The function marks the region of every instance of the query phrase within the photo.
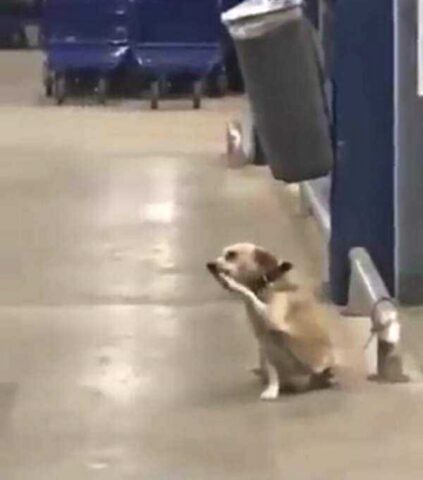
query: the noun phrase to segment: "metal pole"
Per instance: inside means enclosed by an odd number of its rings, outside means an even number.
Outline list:
[[[350,251],[351,274],[349,292],[349,302],[344,314],[370,317],[372,325],[371,334],[376,335],[378,340],[377,357],[377,371],[376,380],[393,383],[404,382],[408,381],[408,377],[403,372],[403,363],[399,348],[400,344],[401,329],[397,307],[386,286],[367,251],[363,248],[355,248]],[[313,213],[327,243],[331,233],[331,224],[328,201],[324,197],[317,181],[301,183],[300,190],[302,212],[306,214]]]

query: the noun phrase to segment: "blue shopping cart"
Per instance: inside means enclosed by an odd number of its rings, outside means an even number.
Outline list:
[[[152,109],[158,108],[160,96],[171,86],[189,86],[192,90],[194,108],[200,108],[202,97],[206,87],[213,85],[218,92],[224,93],[226,86],[226,80],[222,57],[221,40],[222,26],[220,20],[220,12],[217,0],[134,0],[134,9],[131,39],[131,46],[134,70],[150,84]]]
[[[16,47],[25,47],[27,42],[24,28],[22,22],[20,18],[14,15],[8,14],[4,14],[0,13],[0,46],[9,48]]]
[[[44,73],[44,83],[47,97],[53,95],[59,105],[63,103],[72,85],[86,83],[91,83],[99,102],[104,103],[107,97],[111,80],[114,74],[123,66],[129,48],[128,41],[128,0],[47,0],[44,8],[43,23],[43,33],[46,58]]]
[[[25,20],[31,6],[30,0],[27,2],[23,0],[0,0],[0,46],[10,48],[14,47],[23,48],[27,46],[27,40],[25,30]]]

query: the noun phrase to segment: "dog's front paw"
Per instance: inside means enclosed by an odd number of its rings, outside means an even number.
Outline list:
[[[219,273],[218,276],[220,282],[224,288],[232,292],[242,294],[246,291],[246,287],[228,275],[224,273]]]
[[[221,273],[218,274],[218,279],[223,287],[228,290],[231,291],[235,291],[238,285],[236,281],[235,281],[229,276],[225,274]]]
[[[271,385],[265,389],[262,393],[260,397],[261,400],[266,401],[272,401],[277,399],[279,395],[279,387],[277,386]]]

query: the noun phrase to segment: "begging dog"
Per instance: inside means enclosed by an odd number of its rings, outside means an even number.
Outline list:
[[[278,262],[275,256],[258,246],[247,243],[241,243],[225,248],[221,256],[207,265],[208,270],[224,288],[236,294],[244,301],[252,328],[259,344],[260,366],[254,371],[261,375],[267,386],[261,395],[262,400],[275,400],[281,391],[303,392],[307,390],[332,387],[333,379],[334,356],[328,329],[324,322],[325,313],[321,309],[313,293],[294,280],[292,273],[293,265],[288,262]]]

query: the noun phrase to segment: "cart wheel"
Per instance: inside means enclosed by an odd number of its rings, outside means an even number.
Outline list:
[[[226,73],[222,73],[217,76],[216,81],[216,92],[219,97],[222,97],[226,95],[228,91],[228,79]]]
[[[45,88],[45,94],[47,98],[50,98],[53,94],[53,79],[50,77],[46,79]]]
[[[22,49],[27,47],[28,43],[25,31],[23,29],[19,29],[19,31],[14,34],[12,40],[14,48],[18,48]]]
[[[201,108],[201,104],[203,93],[203,87],[204,87],[202,79],[194,83],[193,92],[193,108],[195,109],[199,109]]]
[[[151,99],[151,109],[153,110],[157,110],[159,106],[160,92],[160,80],[159,82],[158,80],[151,83],[150,91]]]
[[[161,78],[159,81],[160,97],[164,97],[168,96],[171,90],[171,82],[165,78]]]
[[[53,93],[53,78],[52,74],[48,68],[46,63],[44,63],[43,66],[43,83],[46,97],[51,97]]]
[[[107,78],[105,77],[100,77],[97,84],[95,89],[95,93],[97,100],[100,105],[104,105],[106,104],[109,87],[109,83]]]
[[[67,88],[66,81],[66,76],[63,74],[57,74],[53,82],[53,95],[57,104],[57,105],[61,105],[64,103],[66,96],[66,86]]]
[[[28,46],[28,39],[26,33],[24,29],[22,29],[19,34],[19,40],[18,40],[20,49],[21,48],[27,48]]]

